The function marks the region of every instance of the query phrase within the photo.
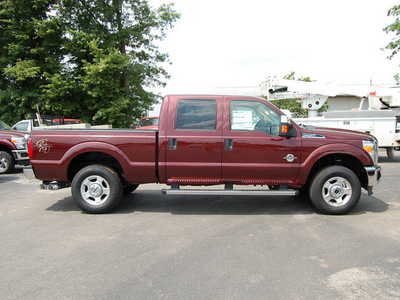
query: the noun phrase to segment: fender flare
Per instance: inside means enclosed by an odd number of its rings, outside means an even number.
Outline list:
[[[1,139],[3,140],[0,140],[0,149],[2,146],[8,148],[10,153],[11,153],[12,150],[16,150],[16,148],[14,144],[12,142],[5,139]]]
[[[373,165],[372,159],[368,153],[363,149],[358,147],[351,144],[334,143],[320,146],[308,155],[308,156],[300,166],[298,178],[301,178],[301,181],[305,180],[304,182],[300,182],[300,184],[305,184],[311,170],[316,163],[322,158],[327,156],[336,154],[341,155],[346,155],[351,156],[358,160],[363,166]]]
[[[126,154],[117,147],[111,144],[102,142],[85,142],[75,145],[66,151],[60,160],[57,165],[64,166],[64,174],[66,178],[66,176],[70,165],[74,158],[82,154],[93,152],[103,153],[108,155],[116,159],[121,166],[124,173],[130,164],[130,162]]]

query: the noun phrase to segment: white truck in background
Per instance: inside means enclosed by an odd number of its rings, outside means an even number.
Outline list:
[[[67,119],[61,116],[52,116],[36,114],[37,115],[31,115],[31,118],[26,120],[22,120],[13,125],[12,129],[28,133],[29,134],[34,130],[59,129],[87,129],[91,128],[104,129],[111,129],[113,125],[92,125],[85,123],[78,119]]]
[[[314,82],[308,82],[288,80],[278,80],[274,79],[266,82],[265,86],[260,88],[268,91],[267,96],[270,101],[282,99],[295,99],[302,103],[302,108],[308,110],[309,114],[309,118],[294,118],[295,123],[300,124],[334,128],[354,130],[369,133],[375,136],[378,141],[379,147],[386,149],[387,156],[391,159],[395,159],[394,150],[400,150],[400,87],[385,88],[368,86],[369,93],[365,88],[356,88],[348,86],[340,87],[329,84],[322,84]],[[324,112],[319,118],[316,113],[324,104],[329,97],[339,96],[337,95],[351,95],[360,99],[360,103],[358,109],[354,110]],[[368,103],[368,110],[362,110],[363,104],[367,99]]]
[[[373,110],[357,110],[355,111],[339,111],[325,112],[322,117],[308,118],[294,118],[294,121],[299,124],[310,125],[321,127],[326,127],[344,129],[354,130],[369,133],[375,136],[378,141],[378,147],[386,149],[387,156],[391,159],[395,159],[394,149],[400,147],[400,111],[386,110],[379,111]]]

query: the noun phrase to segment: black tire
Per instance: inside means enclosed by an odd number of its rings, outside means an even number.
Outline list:
[[[4,174],[12,172],[14,169],[15,163],[14,159],[11,154],[5,151],[0,151],[0,174]]]
[[[118,204],[122,196],[123,188],[120,177],[116,171],[111,168],[101,165],[90,165],[80,170],[75,176],[72,182],[71,189],[73,198],[78,207],[79,207],[84,211],[91,214],[108,213]]]
[[[315,208],[321,212],[321,213],[334,215],[345,214],[352,210],[358,204],[361,194],[361,186],[358,177],[348,168],[340,166],[330,166],[319,171],[314,177],[311,182],[309,193],[311,201]]]
[[[391,160],[393,161],[397,161],[398,160],[396,156],[394,151],[394,147],[388,147],[390,148],[386,148],[387,157]]]
[[[128,195],[134,191],[138,188],[139,184],[128,184],[123,187],[123,195]]]

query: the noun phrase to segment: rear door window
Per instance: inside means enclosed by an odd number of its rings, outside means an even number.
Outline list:
[[[184,99],[179,101],[177,110],[177,114],[175,126],[175,130],[189,130],[212,131],[216,131],[217,108],[216,100],[208,99],[194,99],[186,100]]]

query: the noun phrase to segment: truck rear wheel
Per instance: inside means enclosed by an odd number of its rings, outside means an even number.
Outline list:
[[[387,148],[386,149],[387,157],[391,160],[396,161],[397,159],[397,158],[394,151],[394,147],[389,147]]]
[[[330,166],[319,171],[314,177],[311,183],[309,193],[311,201],[315,207],[321,212],[327,214],[344,214],[352,210],[358,204],[361,194],[361,186],[358,177],[348,168],[340,166]]]
[[[106,213],[112,210],[119,202],[122,196],[123,187],[119,176],[117,172],[111,168],[101,165],[90,165],[80,170],[75,176],[71,186],[73,199],[79,208],[88,213]]]
[[[15,163],[13,158],[10,153],[9,153],[5,151],[0,151],[0,174],[10,173],[14,168]]]

